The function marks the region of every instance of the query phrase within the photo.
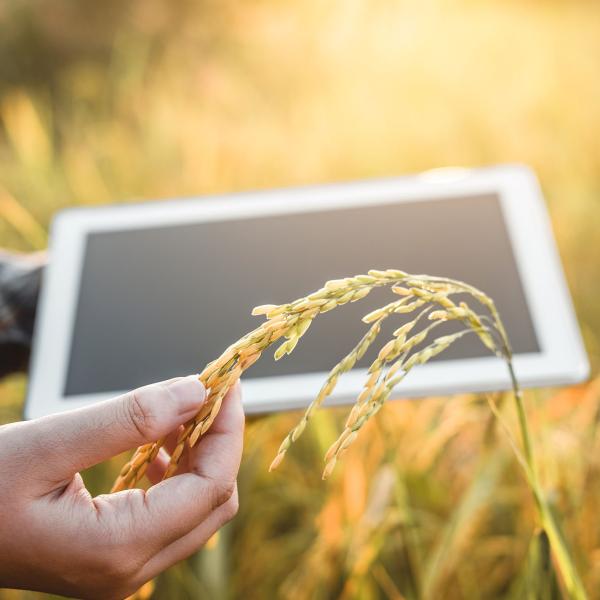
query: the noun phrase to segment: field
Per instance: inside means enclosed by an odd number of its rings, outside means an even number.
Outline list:
[[[8,0],[0,5],[0,247],[24,251],[43,249],[52,214],[64,207],[398,175],[443,166],[521,162],[532,166],[540,176],[594,374],[600,365],[600,241],[600,4],[591,0],[457,0],[316,2],[148,0],[121,2]],[[343,425],[340,412],[323,411],[276,474],[266,472],[281,440],[299,414],[273,416],[249,422],[240,482],[241,511],[213,546],[161,576],[144,594],[156,598],[418,599],[561,598],[544,536],[537,529],[533,501],[505,434],[491,416],[485,397],[464,396],[390,403],[359,437],[330,481],[321,482],[322,456]],[[528,391],[526,400],[544,484],[591,598],[600,598],[600,433],[600,384],[596,380],[578,388]],[[0,382],[0,424],[19,419],[26,381],[23,375]],[[122,457],[84,474],[94,492],[107,491]],[[28,592],[0,591],[0,599],[42,597]],[[505,418],[515,427],[512,404],[505,402]]]

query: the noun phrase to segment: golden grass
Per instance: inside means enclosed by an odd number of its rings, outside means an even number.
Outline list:
[[[47,235],[45,230],[29,212],[11,195],[0,187],[0,217],[12,226],[30,246],[30,249],[42,249],[46,247],[47,241]]]
[[[534,598],[542,573],[554,573],[555,563],[546,555],[543,571],[528,556],[528,546],[536,529],[535,506],[527,494],[502,430],[498,432],[484,398],[467,395],[450,399],[433,398],[415,402],[390,402],[382,416],[371,421],[345,458],[346,465],[337,471],[324,487],[312,471],[316,456],[325,449],[332,429],[344,420],[340,410],[317,413],[298,451],[288,455],[285,470],[270,477],[259,472],[271,450],[273,440],[298,418],[293,415],[250,424],[245,461],[240,477],[241,513],[232,533],[235,541],[226,546],[236,570],[234,584],[237,594],[251,593],[254,585],[262,594],[271,589],[285,589],[284,597],[296,598],[319,597],[319,590],[327,590],[323,597],[337,597],[339,585],[347,585],[351,576],[356,593],[385,597],[372,570],[379,564],[387,570],[400,594],[415,598],[524,598],[524,588]],[[561,514],[562,527],[591,598],[597,598],[600,564],[592,559],[598,531],[592,518],[598,489],[598,462],[592,455],[598,443],[588,447],[597,430],[592,414],[599,412],[598,387],[579,387],[542,398],[530,392],[527,399],[543,487],[553,510]],[[243,558],[252,548],[258,535],[262,541],[259,560],[248,562]],[[511,431],[518,427],[505,402],[500,402],[503,418],[509,422]],[[279,557],[268,566],[262,562],[268,556]]]

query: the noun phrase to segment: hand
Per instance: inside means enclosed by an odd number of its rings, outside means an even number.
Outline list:
[[[0,426],[0,587],[22,588],[87,598],[123,598],[168,567],[194,553],[237,512],[237,493],[236,480],[242,452],[244,420],[239,383],[231,390],[209,432],[182,458],[180,472],[170,479],[160,481],[168,462],[168,449],[173,447],[179,426],[196,413],[204,401],[205,391],[196,375],[143,387],[117,398],[88,407],[31,421]],[[154,485],[147,491],[134,489],[92,498],[78,472],[133,447],[158,439],[170,432],[165,447],[148,469],[148,477]]]

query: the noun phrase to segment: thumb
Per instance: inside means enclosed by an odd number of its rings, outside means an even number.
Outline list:
[[[43,453],[42,467],[45,474],[57,479],[70,478],[74,473],[134,447],[153,441],[167,434],[195,415],[205,400],[205,389],[196,374],[142,387],[113,399],[101,402],[91,406],[46,417],[25,424],[29,430],[25,438],[33,437],[35,447]]]

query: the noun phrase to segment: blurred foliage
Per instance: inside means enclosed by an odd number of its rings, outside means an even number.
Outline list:
[[[44,247],[51,216],[64,206],[201,194],[400,174],[440,166],[524,162],[537,169],[546,195],[565,268],[594,368],[600,363],[600,305],[596,299],[600,249],[597,233],[600,223],[600,4],[592,0],[464,0],[293,2],[222,0],[103,0],[4,0],[0,5],[0,245],[25,251]],[[469,396],[390,404],[360,437],[331,482],[320,482],[320,458],[341,422],[337,411],[323,412],[278,473],[269,475],[265,468],[296,414],[263,418],[249,424],[245,459],[240,476],[241,511],[214,547],[170,570],[155,582],[155,598],[449,598],[550,598],[560,596],[543,534],[537,532],[531,498],[501,430],[497,432],[482,398]],[[598,418],[600,387],[596,385],[527,394],[543,477],[591,596],[600,598],[600,488]],[[0,422],[18,420],[25,387],[23,376],[0,382]],[[93,469],[86,478],[93,492],[107,490],[119,460]],[[39,594],[5,591],[0,598],[39,598]]]

